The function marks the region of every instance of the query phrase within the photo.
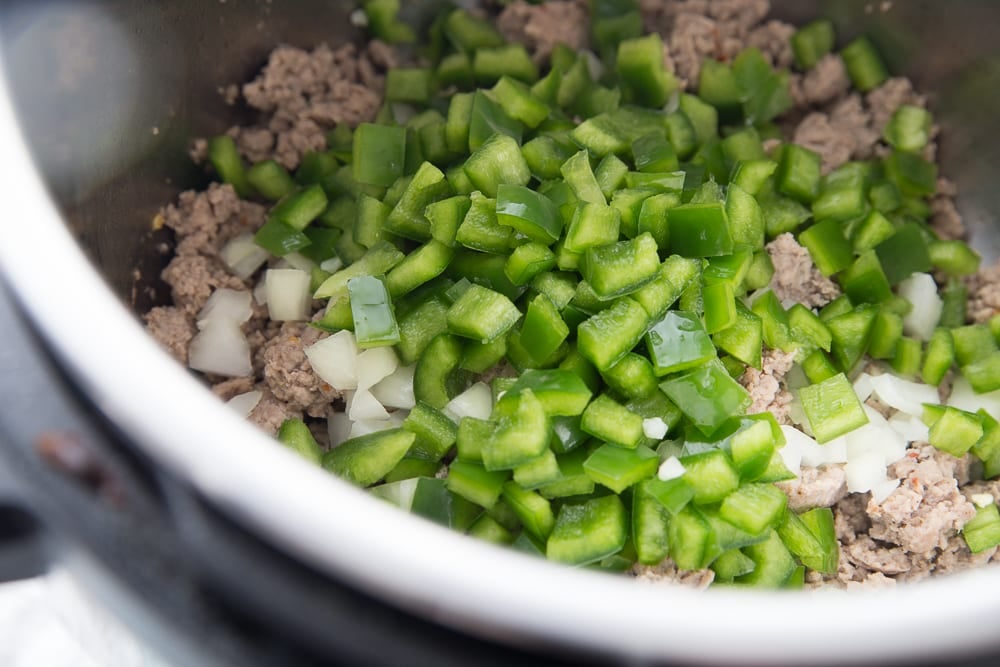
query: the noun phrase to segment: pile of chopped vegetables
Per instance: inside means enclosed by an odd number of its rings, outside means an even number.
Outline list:
[[[976,401],[1000,387],[1000,322],[965,324],[966,290],[960,278],[978,270],[980,257],[962,241],[938,239],[926,224],[937,168],[921,155],[933,127],[929,111],[903,104],[885,128],[886,155],[822,174],[819,154],[783,140],[774,120],[792,107],[788,71],[775,70],[758,49],[748,47],[730,62],[704,61],[695,94],[684,93],[665,65],[661,36],[644,34],[636,5],[624,0],[591,2],[593,53],[558,46],[540,68],[521,44],[507,42],[489,21],[458,8],[433,22],[419,47],[426,66],[389,70],[384,106],[375,122],[334,128],[324,152],[307,153],[294,175],[272,159],[248,167],[227,135],[210,141],[209,157],[219,176],[242,196],[274,201],[263,228],[226,246],[227,264],[247,279],[273,256],[286,260],[259,281],[272,321],[307,321],[315,298],[328,304],[312,325],[330,334],[305,349],[311,366],[329,386],[346,393],[346,412],[330,422],[335,447],[323,452],[302,420],[285,421],[278,439],[324,468],[402,507],[476,537],[568,563],[617,570],[670,560],[683,570],[712,569],[716,582],[776,587],[801,586],[807,570],[836,574],[839,554],[833,513],[827,506],[794,513],[777,482],[796,478],[801,464],[846,463],[849,490],[884,498],[899,484],[885,469],[919,439],[957,457],[972,451],[990,478],[1000,473],[1000,424]],[[821,309],[783,301],[770,289],[774,268],[764,243],[790,232],[843,294]],[[211,339],[233,341],[250,314],[249,295],[218,290],[192,345],[192,367],[216,373],[245,373],[246,351],[221,360]],[[759,369],[768,349],[793,354],[794,426],[780,425],[771,412],[747,414],[752,398],[737,380],[750,368]],[[871,91],[889,76],[872,43],[860,36],[838,52],[857,91]],[[398,18],[399,0],[370,0],[363,16],[372,34],[390,43],[414,43],[419,36]],[[807,70],[835,48],[833,25],[816,20],[791,37],[797,69]],[[1000,515],[994,502],[984,502],[962,533],[973,553],[1000,545]],[[889,421],[862,402],[871,395],[898,411]],[[936,386],[951,382],[960,399],[941,406]],[[892,374],[864,373],[871,359],[887,362]]]

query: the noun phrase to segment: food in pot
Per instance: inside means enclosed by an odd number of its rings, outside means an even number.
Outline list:
[[[767,0],[660,2],[558,0],[532,6],[520,0],[482,12],[450,9],[420,35],[399,19],[396,0],[370,0],[354,15],[372,34],[365,47],[276,48],[259,77],[233,95],[261,113],[259,123],[195,145],[195,158],[209,163],[220,181],[165,208],[161,219],[177,236],[176,255],[163,274],[174,303],[146,314],[148,329],[179,361],[202,373],[222,399],[307,459],[408,510],[477,537],[564,562],[703,586],[715,582],[775,587],[889,585],[988,563],[1000,545],[1000,424],[1000,292],[997,268],[980,270],[955,205],[956,187],[936,172],[937,129],[925,101],[906,78],[891,78],[873,43],[860,36],[836,51],[833,25],[822,19],[799,28],[767,18]]]

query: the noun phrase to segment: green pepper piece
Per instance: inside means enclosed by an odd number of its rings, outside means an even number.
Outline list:
[[[521,330],[521,341],[526,351],[535,359],[547,359],[558,349],[569,336],[570,330],[560,315],[558,310],[547,296],[540,294],[529,302]]]
[[[684,413],[699,431],[706,435],[711,435],[732,415],[741,413],[749,407],[751,400],[745,389],[729,376],[720,363],[710,362],[694,370],[661,383],[660,388]]]
[[[947,329],[938,328],[933,333],[928,344],[926,354],[921,372],[922,381],[934,386],[938,386],[955,361],[955,348],[951,332]]]
[[[472,183],[488,197],[495,197],[501,185],[507,184],[524,186],[531,180],[531,171],[522,154],[516,140],[504,134],[495,134],[489,138],[469,157],[464,166],[465,171]]]
[[[308,427],[301,419],[287,419],[281,425],[277,434],[277,440],[307,460],[321,466],[323,453]]]
[[[799,397],[804,411],[817,442],[824,443],[868,423],[869,419],[862,407],[852,386],[843,373],[838,374],[817,384],[807,386],[799,389]]]
[[[530,388],[526,388],[514,394],[503,396],[494,407],[494,416],[497,426],[492,436],[483,444],[482,451],[483,462],[488,470],[504,470],[513,469],[542,455],[547,450],[550,431],[550,422],[543,405]]]
[[[383,283],[380,279],[369,276],[362,276],[348,280],[348,290],[357,343],[360,348],[367,348],[393,345],[399,342],[399,331],[388,293]]]
[[[584,469],[590,478],[618,494],[635,484],[654,475],[659,465],[659,457],[655,452],[644,446],[633,448],[625,448],[612,444],[604,444],[593,452],[584,463]]]
[[[447,319],[449,330],[460,336],[483,342],[489,342],[509,331],[517,322],[521,314],[513,303],[504,295],[474,283],[449,309]]]
[[[449,466],[449,474],[446,482],[448,490],[484,508],[488,509],[494,506],[500,497],[504,484],[510,476],[508,471],[489,471],[477,463],[456,461]]]
[[[646,335],[647,348],[656,374],[661,376],[695,367],[705,363],[717,355],[711,340],[704,327],[695,313],[682,311],[669,311],[658,323],[652,326]]]
[[[854,259],[851,245],[844,236],[843,229],[843,224],[835,220],[824,220],[813,225],[799,235],[799,242],[808,249],[813,260],[817,267],[824,275],[829,276],[848,267]]]
[[[231,185],[239,196],[244,198],[253,194],[254,190],[247,177],[246,169],[232,137],[223,135],[211,138],[208,145],[208,156],[215,170],[224,183]]]
[[[908,223],[899,227],[892,236],[881,242],[875,247],[875,251],[890,284],[895,285],[917,272],[923,273],[931,271],[933,266],[924,233],[919,224],[915,223]]]
[[[884,64],[873,45],[867,38],[862,36],[856,39],[843,48],[841,55],[850,78],[855,87],[862,92],[867,92],[878,86],[888,78],[888,74]]]
[[[502,46],[476,49],[473,58],[473,73],[479,85],[488,85],[493,84],[505,76],[530,84],[538,80],[539,76],[538,68],[532,60],[523,44],[513,43]]]
[[[590,284],[599,298],[608,299],[631,293],[655,278],[660,267],[656,242],[649,233],[644,233],[634,239],[588,249],[583,255],[580,266],[581,273],[586,281]]]
[[[819,195],[821,157],[816,152],[794,144],[789,144],[784,147],[774,178],[777,191],[805,204],[811,203]]]
[[[581,424],[581,428],[595,437],[627,449],[635,449],[642,441],[644,437],[642,417],[630,411],[625,407],[604,393],[591,402],[583,413]]]
[[[480,48],[502,46],[505,42],[503,37],[494,26],[487,21],[462,9],[455,9],[445,19],[443,29],[448,40],[455,46],[456,50],[470,52]]]
[[[457,152],[475,152],[495,134],[502,134],[510,137],[519,143],[524,132],[521,123],[507,116],[502,107],[484,92],[480,90],[473,94],[469,115],[468,144]],[[452,138],[449,142],[449,148],[455,151],[455,139],[459,132],[459,118],[465,104],[463,102],[456,111],[456,115]]]
[[[497,101],[509,117],[522,123],[529,128],[537,128],[549,115],[550,111],[547,104],[535,96],[525,84],[505,74],[499,80],[492,90]]]
[[[828,20],[822,19],[808,23],[793,34],[790,41],[796,64],[802,70],[810,69],[816,65],[820,59],[833,49],[835,41],[835,33],[833,23]]]
[[[607,201],[598,183],[590,165],[589,156],[587,150],[582,150],[566,161],[560,169],[561,173],[579,201],[606,205]]]
[[[643,106],[654,108],[663,108],[669,97],[677,88],[677,82],[674,76],[665,70],[663,60],[664,45],[659,34],[653,33],[648,35],[622,41],[618,47],[616,65],[626,99]]]
[[[387,187],[393,184],[403,173],[405,158],[406,130],[400,127],[362,123],[356,130],[357,135],[353,144],[353,157],[352,164],[354,181]]]
[[[680,460],[686,471],[682,478],[694,491],[692,502],[699,505],[713,504],[722,500],[737,489],[740,484],[739,474],[728,455],[722,449],[711,449],[700,453],[684,456]]]
[[[398,19],[400,0],[366,0],[363,4],[363,8],[368,20],[368,25],[373,35],[390,44],[409,43],[416,41],[416,35],[412,27]]]
[[[995,503],[982,508],[977,508],[976,516],[966,523],[962,530],[963,537],[972,553],[979,553],[1000,544],[1000,513]]]
[[[419,400],[403,422],[402,428],[415,434],[417,438],[410,450],[409,455],[416,458],[439,462],[449,452],[457,437],[457,428],[450,418],[442,412]]]
[[[417,400],[424,402],[432,407],[441,410],[461,390],[456,384],[455,372],[461,360],[462,348],[458,338],[445,334],[440,334],[430,341],[417,362],[414,374],[414,394]]]
[[[563,222],[558,210],[546,196],[521,185],[500,184],[497,191],[496,211],[498,222],[512,228],[531,239],[541,243],[550,244],[559,239],[562,232]]]
[[[416,439],[416,435],[402,429],[390,429],[351,439],[324,454],[323,459],[323,468],[359,486],[368,486],[380,480],[400,462]]]
[[[880,303],[891,298],[892,294],[890,283],[883,269],[883,263],[879,261],[875,251],[866,251],[857,258],[839,277],[839,281],[844,291],[853,303]]]
[[[744,484],[723,499],[719,509],[721,518],[742,530],[753,535],[757,535],[776,525],[782,517],[786,507],[788,499],[784,492],[771,484]]]
[[[577,336],[580,353],[601,370],[606,369],[615,364],[639,342],[646,331],[648,320],[647,312],[635,301],[627,297],[622,297],[612,302],[608,308],[592,316],[578,327]]]
[[[668,210],[668,222],[670,230],[671,251],[684,257],[706,257],[728,255],[733,252],[733,240],[730,233],[728,217],[723,203],[708,203],[704,204],[685,204]]]
[[[629,353],[616,364],[602,372],[601,375],[610,388],[627,399],[639,399],[658,391],[658,379],[649,360],[637,354]]]
[[[548,559],[574,565],[583,565],[598,561],[621,550],[626,542],[628,530],[627,513],[620,499],[615,494],[586,501],[580,504],[567,504],[561,508],[546,545],[546,555]]]
[[[309,237],[300,231],[278,219],[271,219],[262,226],[255,234],[254,241],[257,245],[278,257],[282,257],[290,253],[299,251],[309,246],[312,242]]]

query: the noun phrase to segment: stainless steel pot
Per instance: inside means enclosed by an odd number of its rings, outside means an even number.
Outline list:
[[[1000,569],[992,568],[892,590],[793,594],[664,588],[553,565],[480,543],[403,514],[295,458],[234,416],[144,335],[134,313],[157,295],[135,290],[136,278],[153,278],[163,258],[156,254],[149,230],[154,212],[183,188],[200,183],[183,150],[189,138],[218,132],[233,121],[234,110],[224,105],[218,87],[248,78],[279,41],[305,46],[352,39],[347,3],[323,1],[222,0],[162,3],[7,0],[0,10],[0,32],[6,84],[0,91],[0,179],[4,200],[0,254],[1,276],[69,379],[128,441],[135,455],[190,487],[216,510],[320,575],[340,579],[414,615],[484,638],[521,646],[573,647],[633,662],[664,661],[800,664],[807,661],[850,663],[937,658],[1000,648],[991,620],[1000,612]],[[932,105],[942,126],[942,168],[961,188],[960,206],[977,246],[990,261],[1000,247],[994,216],[1000,212],[1000,142],[994,121],[1000,114],[1000,53],[995,36],[1000,7],[991,1],[775,2],[778,16],[800,21],[823,12],[839,24],[843,37],[866,31],[895,54],[892,65],[935,94]]]

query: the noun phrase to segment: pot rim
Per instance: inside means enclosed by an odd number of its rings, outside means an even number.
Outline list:
[[[200,493],[285,551],[411,612],[478,635],[525,644],[567,644],[619,657],[700,662],[793,664],[819,658],[844,663],[963,653],[996,647],[997,639],[986,619],[1000,613],[1000,600],[982,592],[1000,589],[1000,568],[987,568],[908,586],[878,590],[793,592],[670,589],[562,566],[473,540],[404,513],[299,459],[230,411],[155,344],[106,284],[72,237],[35,166],[16,122],[5,81],[0,87],[0,144],[7,152],[0,168],[7,190],[0,254],[0,272],[45,340],[96,406],[150,458],[190,482]],[[327,509],[350,506],[348,512]]]

